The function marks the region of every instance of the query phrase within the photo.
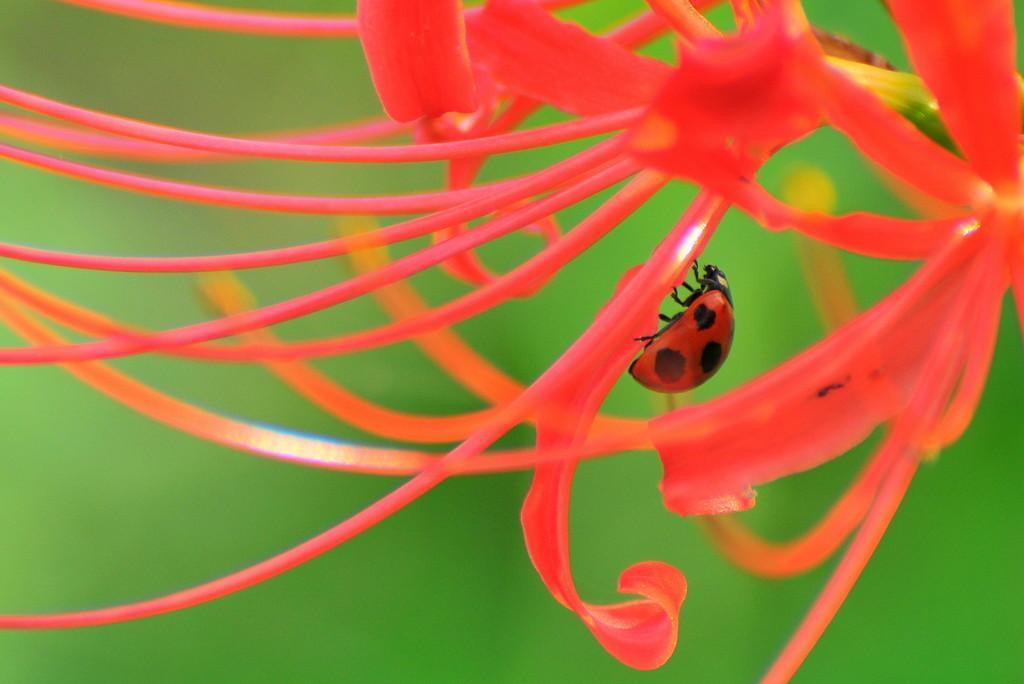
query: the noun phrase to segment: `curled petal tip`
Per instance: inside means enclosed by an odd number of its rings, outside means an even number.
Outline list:
[[[687,592],[687,583],[684,574],[673,566],[658,561],[647,561],[632,565],[621,573],[617,588],[622,593],[642,596],[641,600],[627,602],[606,606],[588,606],[591,619],[585,621],[600,643],[615,657],[628,666],[643,670],[656,669],[665,663],[674,652],[678,639],[678,617]]]

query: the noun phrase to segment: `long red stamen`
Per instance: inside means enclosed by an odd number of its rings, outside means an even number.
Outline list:
[[[762,680],[764,684],[789,681],[815,645],[848,595],[877,546],[900,504],[919,463],[920,442],[938,416],[962,368],[963,354],[960,345],[964,332],[978,316],[970,307],[972,297],[962,297],[953,309],[944,329],[936,339],[911,402],[894,423],[892,431],[879,451],[892,452],[895,462],[863,524],[831,577],[794,634]],[[974,265],[969,292],[977,290],[989,271],[985,262]]]
[[[254,424],[220,415],[167,395],[99,362],[66,365],[66,370],[89,385],[141,414],[194,436],[257,455],[301,465],[366,474],[385,475],[415,474],[430,465],[437,456],[416,451],[393,448],[366,447]],[[475,373],[466,385],[487,400],[504,402],[521,394],[522,388],[480,359],[480,363],[470,363],[463,371]],[[36,344],[55,344],[66,341],[42,324],[19,311],[16,307],[0,302],[0,317],[21,336]],[[642,421],[599,415],[594,433],[621,440],[628,437],[633,448],[643,448],[645,428]],[[77,331],[123,334],[123,328],[116,327],[108,320],[86,311],[78,313],[83,319],[57,319]],[[440,421],[427,429],[452,432],[455,421],[471,420],[481,427],[493,422],[493,414],[481,412],[479,418],[466,417]],[[334,399],[332,382],[323,375],[311,384],[319,399]],[[522,449],[496,453],[497,458],[520,453]],[[494,391],[507,386],[509,393],[495,395]],[[459,339],[447,336],[441,342],[448,344]],[[427,425],[414,419],[406,425]],[[464,351],[473,352],[469,347],[455,347]],[[489,381],[485,389],[479,383]]]
[[[909,486],[918,464],[916,459],[903,454],[892,469],[872,508],[839,565],[799,628],[777,659],[761,680],[762,684],[783,684],[789,681],[803,662],[842,604],[880,541]]]
[[[128,173],[70,161],[0,143],[0,157],[78,179],[122,189],[184,201],[266,211],[318,214],[348,214],[389,215],[423,213],[451,207],[463,202],[481,198],[494,192],[514,187],[525,178],[504,180],[464,189],[378,197],[308,196],[254,192],[185,183]]]
[[[224,8],[215,8],[196,3],[162,0],[60,0],[64,3],[138,19],[192,28],[271,35],[285,35],[311,37],[356,36],[358,32],[358,25],[355,17],[341,16],[263,12]]]
[[[402,340],[446,326],[488,310],[524,287],[544,281],[565,264],[608,232],[644,203],[664,184],[665,180],[652,174],[642,174],[570,233],[535,257],[486,286],[421,315],[363,332],[310,342],[211,347],[194,347],[171,350],[171,353],[202,358],[247,361],[275,358],[290,359],[352,352]],[[0,289],[57,320],[82,325],[91,332],[140,339],[145,333],[54,297],[8,274],[0,278]]]
[[[732,516],[704,516],[699,519],[706,527],[717,549],[734,563],[750,573],[770,578],[783,578],[809,571],[830,558],[850,534],[861,522],[868,511],[881,483],[892,467],[892,460],[887,458],[885,453],[880,452],[870,461],[840,498],[811,529],[792,540],[784,542],[770,542],[752,532]]]
[[[968,427],[972,419],[988,377],[997,339],[1002,306],[1002,294],[1006,291],[1008,283],[996,275],[999,269],[993,269],[991,286],[977,299],[979,308],[977,319],[971,328],[972,334],[966,344],[966,364],[955,395],[931,434],[925,440],[923,446],[926,452],[935,452],[958,439]]]
[[[454,330],[445,327],[411,339],[447,375],[471,392],[486,401],[496,404],[510,401],[524,391],[524,387],[484,358]],[[402,281],[375,291],[374,296],[388,313],[399,320],[424,314],[430,309],[411,283]],[[626,431],[640,429],[644,421],[598,414],[594,419],[593,432],[597,435],[621,435]],[[357,252],[351,258],[358,271],[363,272],[382,267],[388,263],[386,249]],[[631,184],[640,186],[647,180],[642,176]]]
[[[441,268],[454,277],[470,284],[480,285],[493,279],[493,275],[472,250],[456,256],[442,264]],[[518,98],[488,126],[480,134],[491,135],[513,129],[539,108],[541,103]],[[448,185],[449,189],[470,187],[487,160],[486,156],[451,161],[448,165]],[[468,229],[468,224],[464,222],[434,234],[433,239],[435,243],[452,237]]]
[[[389,244],[422,236],[460,222],[475,219],[508,207],[534,195],[550,190],[574,178],[591,172],[620,154],[613,143],[603,143],[523,178],[516,184],[474,200],[426,216],[400,222],[369,234],[294,246],[230,254],[176,257],[170,256],[134,257],[72,253],[0,242],[0,256],[43,264],[95,270],[154,272],[192,272],[257,268],[295,263],[331,257],[370,247]],[[512,220],[513,211],[505,217]]]
[[[59,0],[64,3],[138,19],[191,28],[268,35],[314,37],[355,37],[358,33],[358,24],[355,17],[346,16],[285,13],[210,7],[206,5],[176,0]],[[554,9],[580,4],[588,0],[543,0],[546,7]]]
[[[290,430],[279,430],[220,415],[162,393],[117,370],[98,362],[66,365],[65,370],[93,388],[139,413],[184,433],[228,447],[261,456],[302,465],[359,473],[394,476],[415,473],[433,461],[433,455],[413,450],[368,447],[331,440],[323,437],[302,435]],[[0,318],[19,335],[35,344],[59,344],[64,340],[51,330],[0,299]]]
[[[637,300],[654,302],[681,270],[685,270],[709,235],[708,223],[718,222],[723,206],[703,197],[687,215],[702,218],[696,223],[684,222],[655,253],[644,269],[648,278],[636,278],[602,311],[594,325],[537,382],[501,412],[507,422],[480,430],[428,469],[337,526],[281,554],[220,579],[156,599],[96,610],[42,615],[0,615],[0,628],[38,629],[79,627],[143,618],[200,604],[246,588],[271,578],[316,557],[355,536],[395,513],[445,479],[443,468],[459,461],[472,459],[502,435],[517,420],[530,413],[550,395],[550,384],[564,382],[568,374],[577,375],[591,366],[578,363],[604,346],[608,340],[628,339],[630,329],[641,324],[641,316],[631,311]],[[707,217],[709,207],[715,211]]]
[[[482,356],[453,329],[443,327],[426,334],[413,337],[411,341],[446,374],[475,395],[492,404],[504,403],[519,395],[524,389],[522,385],[488,361]],[[401,281],[374,291],[373,295],[382,309],[396,321],[425,314],[431,308],[409,281]],[[386,247],[353,253],[350,260],[357,273],[366,273],[386,266],[391,260]],[[343,230],[354,232],[361,227],[343,223]]]
[[[689,0],[647,0],[648,5],[682,37],[692,42],[704,39],[720,37],[721,34],[707,18],[697,10]]]
[[[354,537],[395,513],[439,484],[443,479],[434,468],[414,477],[390,493],[339,524],[282,553],[216,580],[154,599],[99,609],[73,612],[27,615],[0,615],[0,629],[64,629],[115,623],[155,616],[205,603],[245,589],[270,579],[317,557]],[[464,445],[447,456],[451,460],[469,457],[474,451]]]
[[[81,108],[6,86],[0,85],[0,101],[24,109],[68,122],[108,132],[161,144],[221,154],[306,161],[364,163],[441,161],[527,150],[623,129],[639,116],[636,110],[609,113],[524,130],[472,139],[416,145],[405,145],[376,147],[309,144],[222,136],[158,125]]]
[[[260,309],[220,319],[164,331],[156,334],[132,339],[112,339],[75,345],[0,350],[0,362],[17,363],[36,363],[92,360],[148,351],[186,346],[252,330],[306,315],[349,300],[437,264],[454,254],[487,242],[521,227],[522,223],[502,217],[485,226],[444,243],[428,248],[397,261],[387,268]],[[559,204],[569,205],[624,179],[636,171],[635,167],[625,161],[609,168],[578,184],[518,212],[519,221],[532,220],[531,212],[540,217],[560,208]]]
[[[667,24],[661,17],[654,13],[647,12],[625,22],[606,34],[608,39],[626,47],[636,47],[648,43],[668,30]]]
[[[226,161],[230,158],[223,155],[89,131],[73,126],[31,118],[25,115],[0,113],[0,133],[10,138],[60,150],[114,159],[140,160],[152,163],[209,162]],[[282,132],[251,136],[247,139],[310,145],[337,145],[368,142],[393,137],[410,131],[413,126],[384,119],[360,122],[303,131]]]
[[[457,442],[481,427],[495,421],[497,410],[490,408],[454,415],[433,416],[409,413],[390,409],[358,396],[311,365],[300,362],[268,362],[267,367],[285,383],[320,409],[348,424],[370,434],[390,439],[419,443]],[[225,275],[204,281],[204,293],[222,314],[239,313],[252,307],[250,293],[238,282]],[[274,342],[277,338],[267,330],[257,330],[245,334],[246,339]]]

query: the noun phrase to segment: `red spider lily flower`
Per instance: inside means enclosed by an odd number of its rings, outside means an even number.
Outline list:
[[[641,159],[654,166],[715,187],[770,224],[802,226],[821,236],[837,228],[842,222],[780,204],[754,185],[743,161],[805,133],[822,119],[844,132],[870,159],[920,191],[964,207],[958,221],[922,221],[902,233],[889,256],[930,256],[916,277],[885,300],[787,364],[713,403],[663,416],[652,423],[652,436],[665,464],[664,491],[668,505],[682,514],[736,510],[753,504],[750,487],[813,466],[848,449],[885,420],[891,421],[888,436],[850,496],[859,509],[851,516],[848,504],[824,529],[852,531],[851,520],[865,520],[831,581],[765,679],[782,682],[792,675],[842,602],[891,518],[919,460],[955,440],[966,427],[978,401],[992,355],[1002,298],[1012,279],[1021,307],[1022,234],[1019,167],[1020,97],[1015,62],[1012,6],[998,1],[972,4],[897,0],[889,4],[915,67],[938,102],[938,111],[965,160],[955,157],[885,109],[875,95],[861,88],[826,60],[795,2],[774,3],[744,35],[716,40],[716,51],[740,55],[735,59],[696,61],[712,51],[695,51],[638,127],[633,142]],[[771,564],[754,550],[765,546],[739,529],[718,527],[723,542],[741,562],[767,573],[793,571],[780,559]],[[876,255],[886,249],[885,233],[898,232],[890,219],[863,214],[842,226],[857,225],[866,239],[848,247]],[[696,148],[684,131],[716,121],[720,138],[734,142],[727,152]],[[753,124],[744,117],[745,109],[726,106],[741,99],[755,102],[766,117]],[[816,543],[831,550],[835,541],[822,534]],[[740,429],[743,439],[723,437]]]
[[[904,0],[889,3],[915,63],[962,158],[933,141],[877,95],[886,76],[880,67],[827,57],[796,1],[732,2],[738,32],[724,37],[686,0],[651,0],[652,10],[600,37],[555,16],[551,10],[576,3],[494,0],[469,10],[457,2],[360,1],[356,18],[250,12],[159,0],[65,0],[94,9],[190,27],[281,35],[359,35],[382,106],[392,118],[308,132],[247,137],[212,135],[90,110],[4,85],[0,101],[56,122],[11,113],[0,120],[0,130],[16,139],[89,156],[162,162],[258,158],[365,164],[440,161],[448,165],[447,188],[404,195],[320,196],[258,192],[153,177],[4,143],[0,157],[79,179],[180,201],[275,212],[413,217],[381,228],[369,222],[334,239],[257,251],[190,256],[86,254],[0,242],[0,256],[59,267],[146,273],[227,272],[350,255],[358,273],[346,281],[262,306],[231,276],[207,277],[203,291],[218,315],[207,321],[150,331],[56,296],[0,270],[0,317],[28,346],[0,348],[0,363],[62,364],[83,382],[141,413],[196,437],[265,457],[347,472],[410,476],[400,487],[336,526],[266,561],[208,583],[151,600],[80,612],[0,616],[0,628],[73,628],[147,617],[209,601],[278,575],[356,536],[455,475],[530,468],[535,474],[521,514],[527,550],[543,582],[613,656],[633,668],[658,668],[674,652],[687,583],[679,569],[657,561],[640,561],[621,572],[617,589],[632,598],[608,605],[588,602],[578,593],[571,570],[568,520],[573,475],[580,459],[653,446],[662,458],[664,503],[677,514],[707,516],[716,543],[738,564],[760,574],[786,576],[820,564],[854,533],[837,572],[766,678],[778,682],[792,675],[853,585],[910,483],[918,460],[955,440],[971,420],[991,359],[1002,296],[1011,282],[1024,311],[1018,136],[1021,128],[1011,9],[1001,1],[969,6]],[[843,249],[881,258],[926,260],[909,282],[785,364],[717,398],[644,421],[601,413],[604,398],[632,359],[666,292],[682,280],[733,203],[773,230],[791,228]],[[449,327],[544,287],[560,269],[619,225],[665,185],[670,175],[692,180],[703,189],[643,265],[624,271],[614,294],[584,333],[526,387],[499,371]],[[869,214],[829,216],[778,201],[756,183],[756,171],[775,151],[824,123],[844,132],[865,155],[902,181],[961,210],[954,218],[907,220]],[[106,364],[108,359],[156,353],[202,360],[262,363],[298,393],[350,425],[409,446],[381,447],[342,442],[223,416],[167,395]],[[309,359],[370,349],[412,340],[447,374],[490,405],[480,411],[437,417],[395,411],[366,400],[307,363]],[[785,547],[771,546],[723,515],[754,505],[754,486],[819,465],[849,450],[881,425],[888,425],[886,440],[849,491],[811,534]],[[320,339],[284,341],[268,329],[370,294],[395,318],[386,325]],[[476,179],[487,157],[603,135],[614,134],[544,169],[487,184]],[[521,229],[546,238],[542,250],[503,274],[486,269],[473,250]],[[437,306],[428,306],[406,279],[436,265],[471,286],[470,292]],[[678,66],[637,54],[635,49],[671,26],[680,41]],[[616,193],[563,236],[555,214],[611,187]],[[536,428],[535,448],[500,451],[491,445],[522,422]],[[431,245],[391,261],[386,245],[431,235]],[[568,116],[560,123],[519,129],[542,106]],[[88,337],[77,343],[62,338],[50,321]],[[412,134],[412,143],[365,145],[397,134]],[[429,444],[454,443],[448,452],[431,451]]]

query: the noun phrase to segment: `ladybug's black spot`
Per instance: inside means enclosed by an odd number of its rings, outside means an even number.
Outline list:
[[[665,382],[673,382],[678,380],[683,376],[686,365],[686,360],[684,356],[677,351],[669,348],[665,348],[658,351],[655,358],[654,370],[658,377]]]
[[[701,368],[705,374],[709,374],[717,368],[722,358],[722,347],[720,343],[712,341],[706,344],[703,349],[701,355]]]
[[[694,320],[696,321],[698,330],[705,330],[713,326],[716,320],[716,313],[703,304],[699,304],[694,310]]]

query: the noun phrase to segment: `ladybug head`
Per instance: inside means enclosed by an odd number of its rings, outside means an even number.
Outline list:
[[[728,281],[724,272],[716,266],[707,263],[704,267],[704,274],[701,280],[702,285],[709,290],[713,289],[722,292],[732,306],[733,301]]]

